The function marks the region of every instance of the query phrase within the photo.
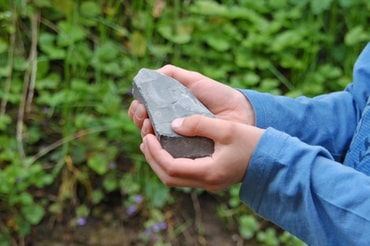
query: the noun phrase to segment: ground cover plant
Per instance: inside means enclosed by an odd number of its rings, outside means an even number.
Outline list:
[[[352,66],[359,53],[370,38],[370,33],[367,27],[370,17],[370,2],[361,0],[227,0],[223,1],[209,0],[168,1],[162,0],[107,0],[103,1],[83,0],[16,0],[0,2],[0,245],[25,245],[31,243],[38,225],[48,222],[55,226],[61,224],[71,229],[84,226],[93,218],[101,218],[103,207],[115,206],[123,211],[115,220],[128,224],[134,219],[138,230],[136,242],[169,245],[186,230],[189,224],[175,224],[168,215],[182,194],[190,195],[194,201],[206,192],[194,189],[171,189],[162,185],[149,168],[139,151],[140,135],[127,116],[127,108],[131,99],[131,80],[141,67],[156,68],[168,63],[198,71],[233,87],[247,88],[295,97],[304,94],[310,96],[344,88],[351,80]],[[300,243],[296,238],[256,216],[238,200],[238,185],[214,195],[221,199],[216,215],[227,225],[234,229],[242,242],[253,242],[264,245],[296,245]]]

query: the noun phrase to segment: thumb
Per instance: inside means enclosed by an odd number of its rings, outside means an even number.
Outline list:
[[[175,132],[181,135],[188,136],[197,136],[206,137],[212,139],[216,141],[220,139],[220,133],[224,132],[227,127],[227,122],[223,120],[204,116],[200,115],[193,115],[188,117],[175,119],[172,123],[172,127]]]

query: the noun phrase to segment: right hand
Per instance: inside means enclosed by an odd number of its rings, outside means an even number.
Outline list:
[[[197,72],[187,70],[171,65],[167,65],[157,70],[157,71],[163,74],[171,77],[179,81],[191,91],[217,118],[230,121],[242,123],[250,125],[255,125],[255,117],[253,109],[248,99],[240,92],[228,86],[207,77]],[[130,117],[138,128],[141,129],[142,137],[149,133],[154,133],[146,111],[144,105],[137,100],[133,100],[128,111]]]
[[[173,158],[167,151],[163,149],[158,140],[153,134],[148,134],[143,137],[143,143],[139,146],[148,163],[164,184],[173,187],[193,187],[200,188],[211,191],[216,191],[224,189],[234,184],[242,181],[247,171],[251,157],[261,137],[265,130],[245,124],[214,118],[198,115],[193,115],[188,117],[175,119],[172,123],[172,127],[174,131],[184,136],[201,136],[209,138],[213,140],[215,144],[214,152],[211,156],[193,159],[185,158]]]

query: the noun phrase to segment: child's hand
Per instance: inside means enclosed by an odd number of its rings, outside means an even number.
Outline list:
[[[241,181],[245,175],[250,158],[264,130],[245,124],[219,119],[214,119],[198,115],[194,115],[186,118],[174,120],[172,124],[173,129],[179,134],[187,136],[203,136],[212,139],[215,143],[215,151],[211,157],[207,157],[195,159],[179,158],[174,158],[166,151],[161,146],[156,137],[152,134],[146,134],[143,138],[143,142],[140,147],[146,159],[154,171],[159,177],[163,183],[169,186],[190,187],[197,187],[212,191],[220,190]]]
[[[157,71],[177,80],[190,89],[195,96],[213,113],[215,114],[217,118],[237,122],[253,125],[255,124],[255,118],[253,109],[248,100],[242,93],[230,87],[213,80],[196,72],[186,70],[170,65],[166,65]],[[138,101],[134,99],[129,108],[129,115],[135,124],[141,131],[143,137],[148,133],[154,133],[144,106]]]

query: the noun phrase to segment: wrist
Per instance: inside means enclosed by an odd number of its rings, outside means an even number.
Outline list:
[[[238,100],[242,106],[242,107],[246,114],[246,122],[248,125],[255,126],[256,124],[256,118],[253,106],[252,105],[252,104],[246,95],[241,91],[237,89],[238,93],[237,94]]]

